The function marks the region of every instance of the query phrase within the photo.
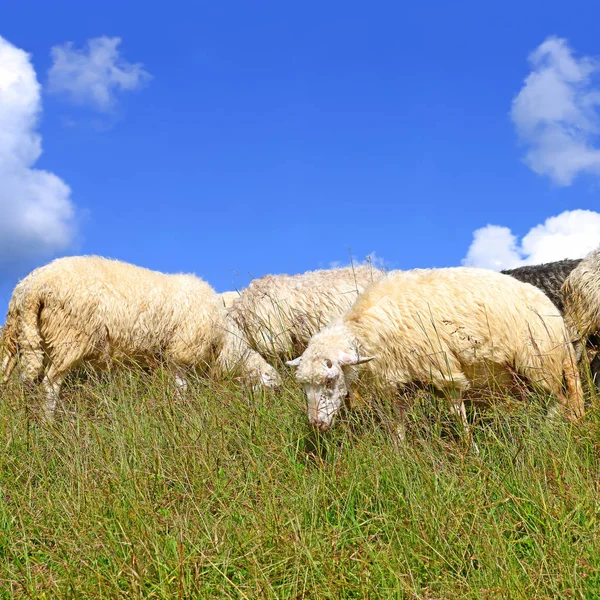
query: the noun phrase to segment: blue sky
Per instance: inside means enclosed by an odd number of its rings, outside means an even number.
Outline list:
[[[29,238],[23,240],[0,228],[7,241],[0,249],[0,309],[3,314],[14,283],[32,268],[62,254],[102,254],[166,272],[196,272],[220,291],[246,285],[250,274],[298,272],[348,261],[348,247],[359,261],[372,251],[391,268],[459,265],[467,255],[475,231],[491,223],[503,231],[484,231],[485,249],[477,255],[516,250],[519,261],[555,258],[535,248],[556,246],[550,233],[568,235],[560,252],[581,253],[600,242],[600,218],[591,213],[573,213],[547,225],[546,219],[574,210],[600,211],[596,147],[597,123],[594,90],[600,44],[594,24],[600,19],[600,5],[594,2],[410,3],[284,2],[182,3],[156,4],[106,1],[99,3],[63,1],[4,5],[0,36],[11,45],[28,53],[39,83],[42,112],[35,130],[41,135],[43,153],[29,168],[47,170],[71,188],[60,197],[75,212],[66,234],[39,247]],[[555,97],[553,86],[542,88],[542,107],[526,102],[526,113],[511,117],[511,106],[535,66],[527,60],[552,35],[566,41],[547,50],[560,63],[561,52],[591,61],[577,63],[585,73],[573,84],[588,118],[576,122],[580,145],[566,149],[586,156],[565,174],[556,167],[556,153],[545,148],[526,164],[527,149],[548,143],[538,136],[545,99]],[[53,87],[48,75],[55,47],[85,52],[90,39],[120,37],[119,60],[136,65],[142,76],[127,89],[115,88],[110,106],[102,106],[80,77],[76,87],[65,70]],[[10,200],[1,201],[3,181],[0,177],[0,208],[6,221],[24,200],[17,187],[10,187]],[[583,249],[569,246],[582,221],[589,225]],[[529,246],[521,238],[538,226]]]

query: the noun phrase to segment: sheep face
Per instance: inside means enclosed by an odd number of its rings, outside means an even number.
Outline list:
[[[278,388],[281,384],[281,377],[274,367],[269,364],[257,353],[251,352],[247,360],[246,369],[246,373],[249,380],[253,383],[253,387],[258,390],[262,387],[269,388]]]
[[[300,357],[286,364],[299,367],[295,378],[303,385],[307,398],[307,409],[309,421],[312,426],[322,431],[329,429],[349,394],[355,374],[351,367],[371,360],[375,357],[361,357],[342,351],[328,353],[326,356],[310,351],[314,350],[309,346],[308,350]]]
[[[263,365],[260,374],[260,380],[262,385],[267,388],[278,388],[281,384],[281,377],[274,368],[270,365]]]

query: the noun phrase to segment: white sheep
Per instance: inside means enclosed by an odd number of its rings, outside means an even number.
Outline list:
[[[251,347],[270,361],[285,359],[303,352],[310,338],[351,306],[361,292],[370,284],[384,275],[382,271],[367,265],[314,271],[293,275],[268,275],[251,281],[248,287],[242,290],[230,309],[230,314],[244,333]]]
[[[312,425],[323,430],[328,428],[351,390],[354,379],[358,376],[369,379],[390,394],[412,383],[426,384],[451,396],[454,409],[466,424],[463,396],[468,390],[495,385],[510,385],[514,371],[529,380],[535,387],[550,392],[567,411],[567,416],[580,417],[583,413],[583,397],[572,345],[567,342],[564,322],[558,310],[540,290],[508,276],[482,269],[468,268],[451,268],[391,272],[383,279],[371,285],[345,314],[312,338],[302,356],[288,363],[297,367],[297,380],[304,385],[308,400],[308,416]]]
[[[47,413],[52,414],[64,377],[82,361],[100,369],[115,363],[135,362],[144,365],[152,365],[156,359],[165,360],[175,367],[180,385],[185,387],[185,369],[194,368],[219,373],[238,371],[249,380],[271,386],[278,384],[279,376],[273,368],[247,346],[241,333],[230,319],[221,299],[207,283],[192,275],[169,275],[117,261],[94,256],[61,258],[32,272],[17,285],[11,298],[3,336],[3,355],[2,366],[5,382],[14,368],[18,357],[23,379],[33,382],[41,380],[47,395]]]

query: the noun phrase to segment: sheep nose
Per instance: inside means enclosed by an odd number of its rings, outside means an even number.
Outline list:
[[[273,390],[278,391],[282,388],[282,383],[281,379],[272,379],[268,387],[272,388]]]
[[[329,425],[326,423],[322,421],[316,420],[311,420],[311,425],[316,429],[321,432],[325,432],[329,429]]]
[[[278,374],[270,374],[268,375],[263,375],[261,379],[264,386],[270,388],[277,390],[281,387],[282,381]]]

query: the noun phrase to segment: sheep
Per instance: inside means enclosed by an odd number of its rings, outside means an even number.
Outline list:
[[[311,424],[322,431],[329,428],[358,377],[373,382],[390,395],[411,384],[425,384],[450,395],[453,409],[467,428],[463,396],[469,389],[477,389],[494,384],[508,386],[514,372],[529,380],[533,386],[552,393],[564,409],[568,418],[580,418],[583,413],[583,395],[572,346],[566,340],[564,322],[558,310],[539,289],[508,276],[483,269],[459,267],[390,272],[386,277],[368,287],[347,312],[312,338],[303,354],[287,364],[297,367],[296,378],[304,386],[308,401],[308,416]]]
[[[564,314],[565,322],[570,333],[575,342],[577,356],[581,359],[585,345],[595,346],[598,342],[598,336],[600,332],[600,247],[586,256],[571,272],[565,280],[561,289],[561,294],[564,305]],[[600,383],[600,358],[597,353],[590,366],[594,378]]]
[[[230,309],[230,314],[245,335],[250,346],[273,364],[280,364],[280,361],[303,352],[310,338],[333,319],[349,308],[357,297],[369,284],[383,276],[383,272],[369,265],[311,271],[295,275],[267,275],[252,281],[247,288],[242,290]]]
[[[565,259],[563,260],[535,265],[525,266],[507,270],[502,270],[501,273],[512,276],[520,281],[534,285],[543,291],[551,300],[558,309],[563,313],[564,309],[561,288],[568,275],[580,264],[582,259]]]
[[[58,259],[32,272],[17,285],[11,298],[3,336],[4,354],[1,365],[6,383],[19,358],[23,380],[32,382],[41,381],[46,394],[46,415],[52,416],[64,377],[80,363],[85,362],[100,370],[114,363],[135,362],[149,367],[157,358],[167,360],[176,368],[178,386],[185,387],[184,370],[191,368],[210,370],[218,374],[236,370],[253,382],[261,381],[266,387],[279,384],[279,376],[273,368],[247,346],[241,333],[230,319],[218,295],[205,281],[192,275],[170,275],[96,256],[76,256]]]

